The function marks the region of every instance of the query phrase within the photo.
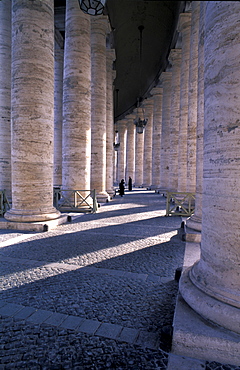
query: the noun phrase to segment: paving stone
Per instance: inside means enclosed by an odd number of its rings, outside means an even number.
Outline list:
[[[131,328],[124,327],[120,334],[119,338],[117,338],[121,341],[123,341],[129,343],[134,343],[139,333],[139,330]]]
[[[93,335],[99,327],[102,324],[99,321],[95,320],[85,319],[81,324],[78,329],[78,331]]]
[[[6,305],[8,303],[6,301],[2,300],[0,300],[0,308]]]
[[[40,309],[35,312],[29,317],[28,317],[27,321],[31,322],[35,324],[42,324],[46,319],[50,317],[53,313],[50,311]]]
[[[158,344],[160,340],[160,338],[158,334],[144,331],[140,331],[139,335],[136,341],[136,344],[141,346],[142,347],[153,349],[158,349]]]
[[[106,338],[115,339],[118,337],[122,329],[122,326],[114,324],[108,323],[102,323],[101,325],[95,334],[99,336],[102,336]]]
[[[21,305],[16,304],[12,303],[7,303],[7,304],[1,307],[0,310],[0,315],[10,317],[14,316],[15,314],[23,308],[23,306]]]
[[[59,326],[68,316],[68,315],[60,313],[57,313],[55,312],[43,323],[55,326]]]
[[[36,309],[31,307],[23,307],[21,310],[14,315],[14,319],[20,319],[24,320],[26,319],[36,311]]]
[[[68,316],[60,325],[61,328],[75,330],[78,328],[84,319],[85,318],[74,316]]]

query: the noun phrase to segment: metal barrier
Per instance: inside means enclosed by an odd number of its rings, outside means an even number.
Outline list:
[[[4,216],[5,212],[9,209],[10,209],[10,205],[8,200],[6,194],[5,190],[1,190],[3,191],[0,191],[0,215],[3,216]]]
[[[186,192],[167,192],[166,217],[171,215],[176,216],[183,216],[187,217],[191,216],[194,212],[195,208],[195,195],[194,193]]]
[[[61,189],[61,187],[54,187],[54,197],[53,204],[59,211],[68,212],[87,212],[96,213],[98,208],[95,189],[93,190],[81,190],[65,189]]]

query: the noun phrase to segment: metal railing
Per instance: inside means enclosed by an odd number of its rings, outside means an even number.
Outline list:
[[[183,216],[187,217],[191,216],[194,212],[195,208],[195,195],[194,193],[186,192],[167,192],[166,217],[171,215],[176,216]]]
[[[4,190],[0,190],[0,216],[4,216],[5,212],[9,209],[10,209],[10,205],[6,195],[6,191]]]
[[[86,212],[97,213],[98,205],[96,197],[96,193],[95,189],[93,190],[84,190],[62,189],[59,187],[54,187],[54,197],[53,204],[59,211],[68,212]]]

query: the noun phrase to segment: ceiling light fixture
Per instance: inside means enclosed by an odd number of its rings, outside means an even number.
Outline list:
[[[103,14],[105,4],[106,0],[79,0],[80,9],[85,13],[91,15],[99,15]]]
[[[136,119],[135,117],[134,123],[136,126],[136,132],[140,134],[142,134],[147,123],[148,119],[145,118],[145,113],[144,109],[141,105],[142,98],[141,95],[142,85],[141,87],[142,67],[142,34],[144,27],[143,25],[142,25],[138,27],[140,33],[140,37],[139,39],[140,43],[139,50],[140,57],[139,70],[139,96],[137,100]]]

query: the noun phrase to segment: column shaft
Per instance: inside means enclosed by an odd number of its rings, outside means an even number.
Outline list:
[[[53,152],[54,108],[54,7],[53,0],[44,0],[40,3],[30,2],[26,0],[15,0],[12,4],[12,209],[5,213],[5,219],[15,221],[43,221],[59,217],[60,213],[52,206],[53,202]]]
[[[152,153],[152,182],[151,189],[156,189],[160,187],[160,179],[161,157],[161,143],[162,121],[162,97],[163,91],[162,87],[157,87],[151,90],[151,94],[153,95],[153,103],[154,101],[153,110],[153,120]]]
[[[153,123],[153,98],[149,98],[144,101],[145,116],[147,117],[148,121],[145,129],[144,138],[144,147],[143,166],[143,187],[150,187],[152,183],[152,145]]]
[[[171,103],[171,82],[172,72],[163,72],[161,76],[163,87],[162,113],[162,123],[161,146],[161,167],[160,180],[161,186],[160,184],[161,189],[167,190],[169,187],[169,176],[170,154],[170,125]]]
[[[118,175],[117,179],[118,183],[123,179],[125,180],[126,170],[126,129],[127,119],[126,121],[125,119],[118,122],[118,136],[120,145],[118,149]]]
[[[90,167],[91,145],[91,91],[90,86],[91,70],[90,57],[91,59],[90,38],[90,21],[89,17],[79,10],[79,6],[76,0],[67,0],[66,5],[66,29],[64,59],[64,74],[63,97],[63,155],[62,172],[63,188],[67,189],[84,190],[90,190]]]
[[[91,188],[96,189],[98,202],[103,202],[108,201],[110,198],[106,190],[106,84],[106,35],[108,28],[107,16],[95,16],[91,18],[91,51],[92,69],[91,73],[92,87],[92,93],[91,124],[91,136],[92,140],[91,161]]]
[[[178,161],[178,192],[186,192],[187,188],[187,141],[188,119],[188,97],[189,75],[190,44],[191,24],[191,13],[181,13],[180,15],[178,28],[181,33],[182,37],[182,60],[181,65],[180,96],[180,111],[179,134]]]
[[[107,49],[107,56],[106,60],[107,64],[106,66],[107,72],[107,80],[106,103],[106,186],[107,192],[111,198],[114,194],[113,183],[113,177],[114,155],[114,149],[113,145],[114,139],[114,121],[113,98],[113,62],[115,58],[115,51],[112,49]]]
[[[171,93],[171,104],[170,127],[170,163],[169,168],[170,166],[169,185],[169,189],[176,192],[178,188],[178,157],[179,135],[179,130],[180,108],[180,87],[181,65],[181,57],[182,53],[181,49],[172,49],[170,53],[169,59],[172,65],[172,70]]]
[[[0,190],[6,190],[7,198],[11,199],[11,0],[2,0],[0,3],[0,17],[1,21],[0,28],[0,77],[0,133],[0,182]]]
[[[135,115],[131,114],[130,114],[126,117],[127,119],[127,133],[126,152],[127,156],[126,161],[126,181],[128,181],[129,175],[132,179],[133,184],[135,180],[135,128],[134,121]]]

